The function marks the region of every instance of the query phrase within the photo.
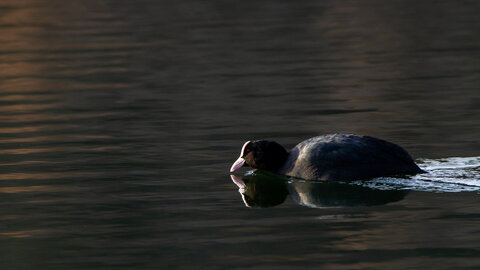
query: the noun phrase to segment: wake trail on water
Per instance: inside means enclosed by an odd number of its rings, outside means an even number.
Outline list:
[[[451,158],[431,159],[421,159],[417,160],[418,165],[428,173],[416,175],[408,178],[382,177],[366,181],[356,181],[351,184],[364,186],[376,189],[386,190],[390,190],[394,189],[418,191],[439,192],[471,192],[480,191],[480,157],[449,157]]]

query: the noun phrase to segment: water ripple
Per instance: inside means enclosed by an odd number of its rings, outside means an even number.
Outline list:
[[[395,189],[419,191],[438,192],[469,192],[480,191],[480,157],[450,157],[452,158],[432,159],[423,159],[419,161],[420,167],[429,173],[421,174],[412,177],[409,179],[384,177],[386,178],[377,178],[366,182],[358,181],[354,182],[354,184],[385,190]]]

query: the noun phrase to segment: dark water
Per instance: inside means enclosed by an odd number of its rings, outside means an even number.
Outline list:
[[[479,1],[222,1],[85,1],[8,0],[0,2],[0,269],[431,269],[480,269],[480,17]],[[247,139],[270,138],[290,147],[311,136],[335,132],[359,133],[380,137],[404,146],[431,173],[409,179],[382,179],[338,185],[287,180],[266,185],[268,200],[275,194],[283,196],[267,208],[247,207],[227,171]],[[237,176],[251,185],[264,177],[249,173]]]

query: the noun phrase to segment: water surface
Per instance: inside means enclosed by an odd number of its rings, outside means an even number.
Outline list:
[[[211,269],[474,269],[480,267],[479,145],[480,93],[480,4],[475,1],[274,1],[226,3],[222,1],[81,1],[1,1],[0,6],[0,247],[0,269]],[[378,137],[400,144],[434,173],[405,181],[382,179],[348,185],[376,193],[395,192],[394,200],[382,203],[318,208],[300,204],[289,194],[282,203],[270,208],[246,207],[227,171],[245,141],[253,139],[273,139],[289,148],[308,137],[333,132],[359,133]]]

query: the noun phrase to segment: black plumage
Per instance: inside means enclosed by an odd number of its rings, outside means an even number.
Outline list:
[[[401,147],[390,142],[373,137],[350,134],[331,134],[311,138],[300,143],[288,152],[279,144],[275,142],[262,140],[247,142],[242,149],[241,158],[234,164],[239,164],[239,160],[243,161],[242,165],[265,170],[297,178],[316,180],[359,180],[385,176],[404,175],[412,175],[424,172],[415,163],[410,155]],[[239,166],[232,166],[232,171],[236,170]]]

